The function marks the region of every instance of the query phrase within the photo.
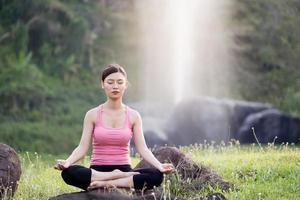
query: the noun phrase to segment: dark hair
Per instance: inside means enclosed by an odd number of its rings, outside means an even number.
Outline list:
[[[104,68],[102,72],[101,79],[103,81],[104,81],[106,77],[113,73],[115,73],[119,72],[125,76],[127,79],[127,75],[123,67],[118,64],[110,64]]]

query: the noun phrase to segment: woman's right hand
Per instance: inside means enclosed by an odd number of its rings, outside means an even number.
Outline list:
[[[161,169],[158,169],[163,173],[168,174],[174,172],[175,170],[175,169],[172,163],[165,163],[161,164]]]
[[[63,170],[69,167],[71,164],[69,161],[65,160],[64,160],[58,159],[60,160],[56,160],[56,165],[53,167],[58,170]]]

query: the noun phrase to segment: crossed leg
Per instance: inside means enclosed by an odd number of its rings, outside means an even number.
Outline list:
[[[105,172],[97,171],[93,169],[90,170],[92,171],[91,178],[91,183],[92,183],[96,181],[107,181],[116,179],[120,179],[132,176],[136,174],[140,174],[137,172],[124,172],[120,170],[116,169],[110,172]]]
[[[128,175],[127,177],[124,177],[111,180],[102,180],[92,181],[87,190],[91,190],[96,188],[107,187],[115,187],[128,188],[132,188],[133,186],[133,175],[138,174],[140,173],[136,172],[128,172],[127,171]],[[130,173],[132,174],[130,175],[129,175]]]
[[[140,168],[142,169],[137,169],[131,172],[126,172],[127,176],[119,178],[107,180],[101,180],[91,181],[90,185],[86,188],[89,190],[96,189],[94,188],[109,187],[113,187],[130,188],[134,187],[136,189],[152,189],[155,185],[156,187],[160,185],[163,179],[163,175],[159,170],[152,168]]]
[[[122,170],[116,169],[112,171],[108,171],[107,169],[94,169],[83,167],[84,166],[73,165],[68,168],[63,170],[61,175],[65,182],[70,185],[80,188],[84,190],[88,189],[90,190],[95,188],[108,187],[117,187],[130,188],[134,187],[136,189],[143,189],[145,185],[149,190],[154,186],[158,186],[161,184],[163,177],[162,173],[155,169],[140,169],[132,171],[129,171],[131,168]]]

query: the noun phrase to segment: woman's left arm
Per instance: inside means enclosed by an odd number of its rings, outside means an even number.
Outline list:
[[[159,161],[157,160],[153,154],[149,149],[146,144],[145,139],[143,133],[142,124],[142,120],[140,114],[137,112],[135,112],[133,126],[133,137],[136,148],[138,152],[142,157],[144,159],[149,163],[159,170],[164,173],[169,173],[173,171],[174,171],[174,169],[173,165],[169,163],[165,163],[163,164]]]

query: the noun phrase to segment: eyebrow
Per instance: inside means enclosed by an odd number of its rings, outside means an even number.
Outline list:
[[[114,80],[120,81],[124,81],[124,79],[107,79],[107,81],[116,81]]]

